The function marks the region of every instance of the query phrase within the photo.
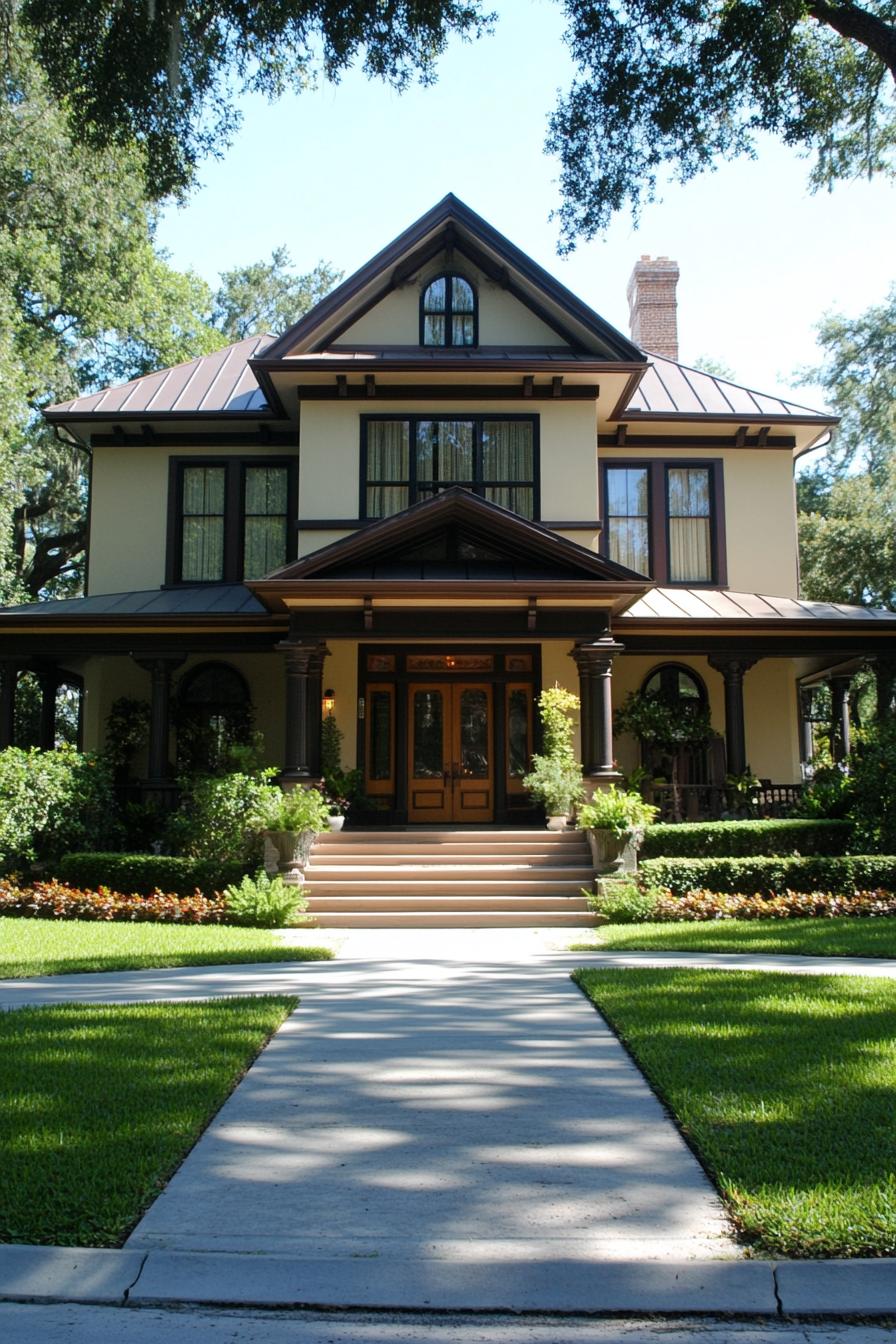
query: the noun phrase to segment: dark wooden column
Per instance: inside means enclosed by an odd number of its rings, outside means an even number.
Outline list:
[[[185,660],[185,655],[160,654],[154,657],[135,659],[139,666],[151,674],[151,694],[147,782],[151,785],[162,785],[170,782],[172,774],[169,753],[171,678],[174,672]]]
[[[830,678],[832,705],[831,740],[832,754],[836,762],[844,761],[849,757],[851,749],[851,735],[849,693],[852,680],[851,676],[835,676]]]
[[[0,751],[14,744],[15,720],[16,688],[21,665],[9,660],[5,659],[0,662]]]
[[[586,778],[597,778],[616,775],[613,746],[612,703],[612,660],[623,651],[623,646],[608,635],[592,643],[577,644],[571,652],[579,673],[581,716],[581,748],[584,774]]]
[[[742,775],[747,767],[743,694],[743,682],[745,674],[755,663],[757,659],[737,654],[709,657],[709,664],[724,676],[726,758],[727,772],[733,775]]]
[[[319,775],[320,761],[321,690],[323,661],[329,651],[324,643],[317,641],[287,640],[275,646],[284,653],[286,686],[284,760],[281,781],[310,781]]]
[[[876,716],[879,722],[883,722],[892,712],[893,697],[896,680],[896,660],[883,658],[875,658],[874,663],[876,686]]]
[[[47,751],[55,749],[56,711],[56,698],[59,685],[59,670],[54,666],[43,666],[34,670],[40,688],[41,698],[39,724],[38,745],[41,750]]]

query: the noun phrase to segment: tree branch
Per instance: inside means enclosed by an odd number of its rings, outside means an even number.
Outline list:
[[[886,22],[874,14],[851,3],[829,3],[825,0],[813,0],[808,5],[808,13],[818,21],[831,27],[843,37],[853,40],[866,47],[880,57],[896,80],[896,26]]]

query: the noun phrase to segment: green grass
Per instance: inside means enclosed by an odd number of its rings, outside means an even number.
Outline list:
[[[0,1241],[85,1246],[118,1246],[164,1185],[264,1044],[294,1007],[296,998],[255,997],[195,1003],[25,1008],[0,1014]]]
[[[759,1253],[795,1257],[896,1255],[896,1113],[893,1084],[896,1068],[896,982],[869,978],[710,970],[640,969],[580,970],[573,976],[620,1035],[718,1185],[743,1236]]]
[[[0,918],[0,979],[104,971],[198,965],[315,960],[332,958],[330,948],[287,945],[273,931],[214,925],[185,926],[159,923],[115,923],[109,922]]]
[[[584,951],[667,950],[689,952],[724,952],[789,953],[826,956],[896,957],[896,918],[842,918],[827,919],[759,920],[604,925],[595,930],[595,941],[575,943],[571,950]]]

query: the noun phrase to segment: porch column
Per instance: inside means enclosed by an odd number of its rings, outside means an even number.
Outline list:
[[[806,688],[801,688],[799,694],[801,741],[802,746],[801,753],[801,759],[806,765],[810,764],[814,756],[814,746],[813,725],[811,716],[812,710],[812,691]]]
[[[708,660],[711,667],[722,673],[724,681],[726,757],[727,773],[734,775],[742,775],[747,767],[743,694],[743,682],[746,672],[756,663],[757,659],[739,655],[712,656]]]
[[[849,694],[852,678],[848,676],[835,676],[830,679],[832,706],[831,741],[832,754],[836,762],[844,761],[849,757],[851,749],[851,735]]]
[[[55,746],[56,708],[56,699],[59,683],[59,671],[55,666],[44,666],[34,670],[39,685],[41,697],[39,724],[38,745],[40,749],[46,751],[53,750]]]
[[[892,712],[893,693],[896,680],[896,660],[883,658],[875,658],[874,663],[876,686],[876,717],[879,722],[884,722]]]
[[[320,696],[323,662],[329,649],[321,642],[287,640],[275,646],[284,653],[286,685],[284,761],[281,781],[311,781],[320,771],[320,723],[321,719]]]
[[[592,643],[576,645],[571,652],[579,673],[581,714],[581,747],[585,778],[618,777],[614,762],[612,706],[612,664],[615,657],[623,651],[624,646],[608,635]]]
[[[174,671],[186,661],[185,655],[160,655],[155,657],[134,659],[138,665],[151,674],[151,697],[148,754],[148,784],[161,785],[170,782],[171,770],[169,755],[170,708],[171,679]]]
[[[16,691],[20,665],[10,660],[3,659],[0,663],[0,751],[14,744]]]

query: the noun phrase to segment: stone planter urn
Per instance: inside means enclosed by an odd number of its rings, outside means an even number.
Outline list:
[[[301,885],[305,867],[307,863],[314,838],[314,831],[287,831],[267,830],[263,832],[273,845],[277,855],[277,868],[285,883],[293,885]]]
[[[339,832],[343,829],[345,822],[345,816],[341,814],[328,816],[328,824],[330,832]]]
[[[591,852],[593,865],[597,873],[607,875],[635,873],[637,869],[637,853],[643,840],[643,830],[630,830],[619,833],[609,828],[588,828],[586,832]]]
[[[551,831],[562,831],[567,828],[568,818],[566,814],[561,814],[549,815],[547,819],[547,829]]]

